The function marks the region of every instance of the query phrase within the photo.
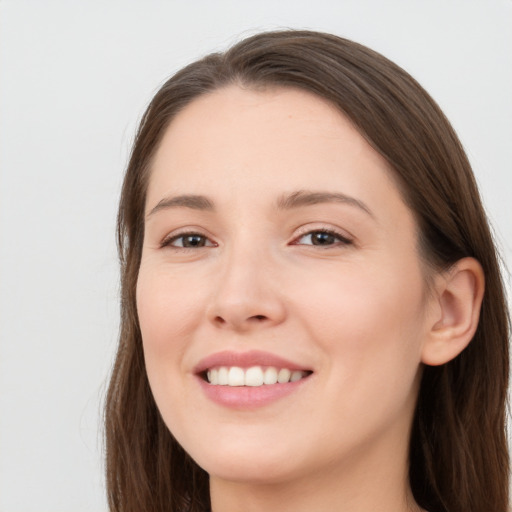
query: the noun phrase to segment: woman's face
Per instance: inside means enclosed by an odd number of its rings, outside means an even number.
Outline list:
[[[386,163],[335,108],[313,95],[290,88],[259,92],[231,86],[198,98],[180,113],[166,131],[153,163],[147,198],[144,246],[137,288],[137,303],[149,381],[162,417],[180,444],[213,478],[243,481],[273,482],[364,466],[381,465],[407,456],[407,442],[418,386],[422,346],[428,327],[428,304],[413,215],[404,203]]]

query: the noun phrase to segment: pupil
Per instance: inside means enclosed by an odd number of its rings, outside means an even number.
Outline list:
[[[191,235],[184,238],[184,243],[182,244],[186,247],[196,247],[203,246],[204,244],[203,237],[199,235]]]
[[[335,242],[334,237],[332,234],[321,232],[319,232],[314,234],[312,240],[314,245],[325,245],[332,244]]]

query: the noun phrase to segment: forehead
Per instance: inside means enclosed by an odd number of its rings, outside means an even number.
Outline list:
[[[248,199],[300,189],[328,190],[332,189],[369,199],[373,195],[378,196],[385,189],[400,200],[397,188],[390,177],[391,171],[386,161],[373,149],[344,115],[330,103],[308,92],[289,88],[254,90],[232,85],[197,98],[179,113],[168,127],[154,158],[148,192],[148,207],[162,195],[173,193],[204,193],[218,194],[219,198],[231,196]]]
[[[198,97],[177,114],[166,130],[158,152],[163,156],[170,156],[166,149],[172,146],[172,151],[188,150],[187,143],[196,144],[196,150],[206,151],[214,148],[218,150],[229,146],[231,153],[251,148],[260,149],[264,143],[267,151],[280,148],[279,157],[287,156],[286,149],[295,149],[302,141],[307,140],[311,143],[336,139],[335,143],[339,145],[343,139],[348,140],[354,151],[370,148],[352,124],[336,107],[324,99],[305,91],[293,88],[274,88],[261,90],[249,89],[231,85]],[[238,146],[233,146],[232,142],[238,142]]]

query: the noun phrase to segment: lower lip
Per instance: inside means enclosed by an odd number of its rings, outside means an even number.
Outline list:
[[[270,385],[264,385],[255,387],[247,386],[240,386],[212,385],[198,376],[198,379],[203,391],[209,399],[218,404],[227,407],[237,409],[252,409],[262,407],[289,395],[298,390],[310,377],[308,376],[297,381],[286,383]]]

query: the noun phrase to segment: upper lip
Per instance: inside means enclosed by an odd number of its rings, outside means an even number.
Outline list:
[[[310,371],[310,369],[274,354],[262,351],[254,350],[243,352],[223,351],[212,354],[200,360],[198,364],[194,367],[194,373],[198,374],[204,372],[210,368],[223,366],[228,367],[235,367],[248,368],[254,366],[267,366],[279,368],[286,368],[293,371],[295,370]]]

